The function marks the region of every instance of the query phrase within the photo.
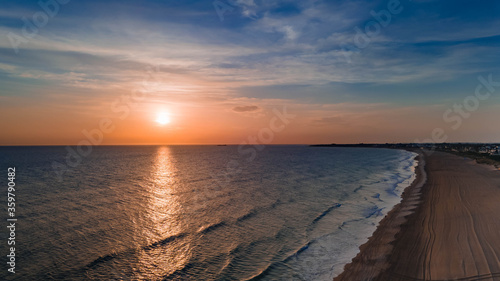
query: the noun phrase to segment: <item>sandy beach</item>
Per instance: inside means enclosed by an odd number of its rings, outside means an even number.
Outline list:
[[[416,170],[417,178],[413,184],[405,190],[402,201],[383,219],[369,241],[360,247],[360,252],[335,280],[469,280],[500,280],[500,171],[491,166],[477,164],[472,160],[441,152],[430,153],[426,152],[419,156],[419,165]]]

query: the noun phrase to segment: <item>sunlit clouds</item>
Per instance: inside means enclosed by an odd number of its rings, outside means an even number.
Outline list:
[[[374,20],[371,12],[385,9],[387,2],[357,1],[242,1],[220,19],[211,2],[195,1],[105,1],[69,1],[31,38],[20,44],[16,55],[6,34],[23,34],[23,17],[31,18],[40,8],[37,3],[6,3],[0,14],[0,104],[1,131],[0,144],[74,144],[83,138],[81,131],[94,129],[103,118],[109,118],[117,128],[104,137],[103,144],[192,144],[239,143],[269,123],[273,109],[285,106],[297,116],[284,132],[277,133],[272,143],[365,142],[410,142],[417,138],[425,138],[435,125],[445,126],[442,116],[444,110],[474,93],[478,76],[492,74],[498,82],[500,33],[497,29],[499,4],[492,0],[481,4],[467,3],[459,7],[452,1],[400,1],[402,12],[392,16],[391,22],[372,38],[366,48],[356,50],[352,48],[357,29]],[[490,130],[497,118],[500,96],[495,94],[455,131],[450,131],[450,141],[492,141],[499,136]],[[349,53],[351,61],[346,61],[346,49]]]

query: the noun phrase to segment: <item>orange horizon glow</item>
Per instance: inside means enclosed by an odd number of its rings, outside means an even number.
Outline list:
[[[127,116],[124,111],[112,112],[109,101],[97,107],[75,112],[72,108],[47,109],[40,107],[10,108],[3,112],[7,116],[14,116],[16,122],[5,122],[0,125],[0,129],[5,133],[0,140],[0,145],[76,145],[87,138],[84,132],[94,132],[100,129],[101,120],[108,120],[113,129],[103,133],[102,142],[95,145],[213,145],[217,144],[238,145],[243,143],[252,144],[291,144],[412,142],[416,139],[429,138],[433,128],[433,114],[421,116],[420,112],[425,109],[418,107],[395,108],[382,104],[368,108],[364,105],[348,104],[334,105],[317,109],[321,105],[303,105],[280,100],[258,100],[212,103],[209,107],[195,101],[173,105],[166,109],[149,102],[142,102],[130,107]],[[282,111],[284,106],[290,114],[297,116],[280,130],[273,133],[272,139],[266,136],[274,116],[274,110]],[[462,126],[467,131],[472,131],[489,123],[493,126],[496,108],[492,107],[481,115]],[[471,137],[462,131],[456,132],[450,129],[446,132],[456,140],[486,142],[492,140]],[[256,110],[239,112],[234,108],[254,109],[246,104],[255,105]],[[435,107],[435,115],[439,115],[442,108]],[[263,134],[263,140],[259,139],[259,133]],[[284,124],[276,123],[277,128]],[[59,118],[65,115],[69,118]],[[330,116],[324,118],[317,116]]]

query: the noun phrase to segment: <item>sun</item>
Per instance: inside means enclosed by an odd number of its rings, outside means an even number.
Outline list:
[[[158,113],[156,121],[159,125],[163,125],[162,126],[167,124],[171,121],[167,113],[163,112],[159,112],[161,113]]]

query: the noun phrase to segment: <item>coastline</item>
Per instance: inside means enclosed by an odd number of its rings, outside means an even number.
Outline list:
[[[416,179],[403,193],[401,203],[395,206],[379,224],[376,230],[366,243],[360,247],[359,253],[334,280],[454,280],[500,280],[500,225],[496,217],[500,210],[500,173],[491,167],[444,152],[435,152],[431,153],[420,151]]]
[[[387,258],[391,252],[393,247],[390,243],[395,240],[396,234],[400,231],[401,225],[406,222],[406,216],[411,213],[417,206],[420,201],[420,191],[426,180],[425,163],[425,157],[422,152],[415,150],[407,150],[418,154],[415,158],[417,162],[415,169],[415,179],[403,192],[401,196],[401,202],[395,205],[379,223],[374,233],[368,239],[368,241],[359,247],[359,253],[354,257],[350,263],[346,264],[342,273],[333,279],[336,281],[369,280],[388,268],[390,264],[388,263]]]

